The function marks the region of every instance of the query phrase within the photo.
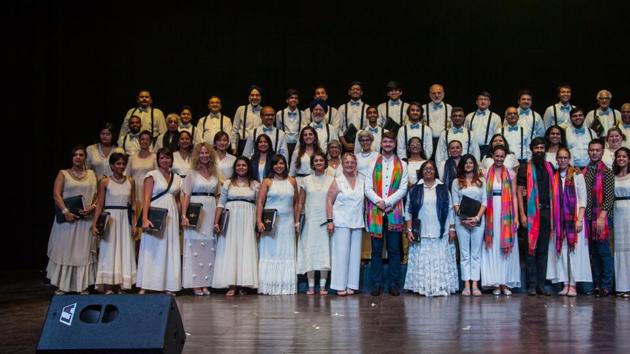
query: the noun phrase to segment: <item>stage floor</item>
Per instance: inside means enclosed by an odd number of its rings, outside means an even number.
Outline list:
[[[220,293],[205,297],[195,297],[187,292],[176,297],[187,335],[184,353],[323,352],[392,352],[452,353],[457,352],[510,353],[515,352],[597,352],[601,353],[626,352],[630,345],[630,301],[614,297],[603,298],[587,297],[569,298],[553,297],[530,297],[520,294],[509,297],[497,297],[487,294],[479,298],[464,298],[458,295],[445,298],[426,298],[411,294],[394,297],[386,294],[376,298],[367,294],[348,297],[326,296],[262,296],[250,295],[227,298]],[[31,273],[15,273],[7,277],[5,271],[0,289],[0,353],[33,353],[36,346],[52,289]]]

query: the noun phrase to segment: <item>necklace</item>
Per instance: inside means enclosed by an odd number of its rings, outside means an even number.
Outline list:
[[[322,191],[326,182],[326,175],[327,174],[323,173],[320,175],[312,175],[312,180],[316,191]]]
[[[126,181],[126,176],[123,175],[122,178],[119,179],[117,178],[113,175],[109,177],[111,178],[111,179],[117,183],[120,184],[124,183],[125,179]]]
[[[70,171],[71,175],[75,177],[77,179],[82,179],[86,176],[87,172],[88,171],[84,169],[80,171],[80,173],[75,172],[75,170],[71,168],[69,171]]]

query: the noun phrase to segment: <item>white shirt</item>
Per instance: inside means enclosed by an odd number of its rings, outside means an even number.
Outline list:
[[[340,135],[344,136],[348,126],[353,123],[357,131],[360,130],[369,125],[367,114],[367,109],[369,105],[365,103],[361,100],[355,101],[350,101],[342,105],[338,108],[340,122]]]
[[[444,102],[437,103],[431,102],[423,105],[423,119],[426,124],[431,127],[433,134],[433,138],[439,138],[442,131],[449,128],[451,126],[450,115],[452,111],[452,106]]]
[[[152,131],[154,138],[163,133],[167,130],[166,122],[162,110],[156,108],[149,107],[145,108],[137,107],[128,110],[124,118],[119,135],[119,139],[129,133],[128,121],[132,115],[139,116],[142,124],[141,127],[140,132],[145,130]],[[151,124],[151,114],[153,111],[153,130]]]
[[[419,137],[422,141],[424,154],[426,158],[431,158],[433,151],[433,142],[432,140],[433,136],[432,129],[425,124],[419,122],[412,124],[406,124],[398,130],[397,137],[397,155],[401,158],[407,158],[407,142],[413,137]]]
[[[379,104],[377,108],[379,113],[379,125],[385,126],[387,118],[389,117],[395,122],[402,126],[407,123],[408,117],[406,113],[409,105],[399,99],[393,102],[391,99],[386,102]]]
[[[558,125],[561,127],[566,129],[570,124],[570,110],[575,107],[568,103],[565,105],[559,102],[555,104],[548,107],[545,111],[543,117],[544,124],[546,129],[554,125]]]
[[[234,116],[231,140],[232,145],[233,149],[237,147],[239,139],[246,139],[247,131],[263,124],[260,117],[261,106],[259,105],[255,107],[249,104],[238,107],[236,111]],[[247,109],[247,117],[244,116]],[[245,122],[245,128],[244,125],[244,120]]]
[[[480,145],[488,145],[493,135],[499,132],[501,125],[501,117],[497,114],[487,109],[485,110],[478,110],[470,113],[466,116],[465,125],[473,134],[474,140]],[[490,118],[490,123],[488,126],[488,121]]]
[[[370,151],[369,153],[359,152],[355,154],[357,161],[357,170],[360,176],[365,179],[369,177],[369,178],[373,178],[370,174],[373,164],[380,154],[376,151]]]
[[[297,108],[293,111],[288,107],[282,110],[281,110],[276,113],[276,126],[283,131],[286,135],[287,139],[287,143],[295,144],[299,142],[299,134],[302,128],[307,125],[307,120],[305,114]]]
[[[195,143],[206,142],[213,145],[215,135],[220,131],[226,132],[229,137],[232,132],[233,128],[231,120],[229,117],[225,116],[221,113],[212,113],[200,118],[195,129]]]
[[[332,140],[338,140],[339,136],[338,137],[338,132],[336,128],[330,124],[323,124],[323,122],[318,123],[314,122],[310,122],[312,123],[308,124],[316,130],[320,146],[324,152],[327,152],[327,144]]]
[[[585,123],[582,125],[583,133],[578,133],[576,128],[572,125],[568,127],[565,131],[567,143],[567,147],[571,153],[571,165],[581,168],[587,166],[590,160],[588,153],[588,145],[591,140],[597,137],[596,133],[592,130],[587,128]]]
[[[587,113],[584,124],[586,126],[590,128],[596,117],[598,117],[600,122],[603,127],[602,136],[606,136],[609,129],[614,126],[620,123],[623,124],[620,111],[608,107],[608,110],[602,111],[600,107]]]
[[[357,154],[362,151],[361,146],[359,140],[359,134],[363,131],[367,131],[371,133],[373,137],[373,140],[371,146],[371,151],[380,151],[382,133],[386,130],[379,126],[373,127],[369,126],[364,129],[357,132],[354,143],[354,153]]]
[[[382,200],[385,202],[386,206],[393,206],[406,195],[407,191],[408,179],[407,163],[401,160],[402,168],[402,174],[400,184],[397,190],[390,195],[386,195],[389,191],[390,186],[393,181],[393,177],[394,161],[397,157],[393,155],[389,158],[382,157],[382,190],[385,195],[378,195],[375,190],[373,183],[373,178],[372,178],[376,164],[376,160],[373,161],[369,170],[370,171],[366,179],[365,186],[365,193],[367,198],[374,203],[376,203]]]
[[[364,227],[364,206],[364,182],[362,178],[355,178],[355,185],[353,189],[343,174],[340,176],[335,178],[335,179],[339,192],[333,204],[333,222],[335,227],[343,227],[356,229]]]
[[[462,126],[461,128],[452,127],[446,131],[443,131],[440,136],[436,149],[435,161],[438,162],[447,160],[449,156],[448,151],[448,145],[451,141],[456,140],[460,141],[462,145],[462,156],[468,153],[472,154],[479,161],[480,155],[479,146],[473,134],[466,128]]]
[[[452,201],[450,197],[450,192],[448,197],[449,205],[449,212],[445,224],[446,225],[440,225],[437,211],[437,193],[436,188],[439,185],[444,183],[438,179],[436,179],[434,184],[430,187],[425,186],[423,180],[419,180],[416,184],[423,185],[424,190],[423,195],[423,203],[418,214],[418,219],[422,221],[421,228],[421,233],[420,237],[425,238],[439,238],[441,229],[442,226],[444,227],[444,236],[448,235],[449,225],[454,223],[454,217],[452,205]],[[409,208],[410,198],[408,198],[406,207],[405,208],[405,220],[411,220],[412,216],[409,212]]]
[[[131,155],[138,153],[141,150],[139,140],[139,134],[132,134],[130,133],[120,137],[118,141],[118,145],[126,154]]]
[[[337,129],[339,129],[340,125],[340,115],[337,109],[331,106],[328,107],[328,111],[324,116],[323,121],[333,126]],[[306,123],[305,124],[307,125],[312,122],[310,108],[306,108],[308,109],[304,110],[304,114],[306,119]]]
[[[520,107],[517,109],[519,114],[519,119],[518,123],[522,126],[528,129],[531,138],[540,137],[544,137],[545,133],[545,126],[543,121],[540,115],[536,112],[531,109],[524,110]]]
[[[507,142],[508,143],[510,152],[513,153],[516,158],[520,160],[523,159],[531,159],[531,152],[529,147],[531,139],[530,138],[531,135],[529,130],[525,127],[517,123],[516,125],[512,126],[506,123],[501,129],[501,133]]]
[[[195,127],[190,121],[188,124],[184,124],[180,123],[178,130],[179,132],[186,131],[190,133],[192,140],[191,144],[192,142],[193,145],[197,143],[196,137],[197,133],[196,125]]]
[[[256,128],[252,129],[247,132],[247,141],[245,147],[243,151],[243,155],[249,158],[254,154],[255,150],[255,146],[256,138],[262,134],[266,134],[271,140],[272,146],[270,147],[276,154],[280,154],[284,156],[287,160],[289,160],[286,134],[281,130],[272,126],[271,127],[267,127],[263,125]],[[278,141],[276,141],[276,137],[278,137]]]

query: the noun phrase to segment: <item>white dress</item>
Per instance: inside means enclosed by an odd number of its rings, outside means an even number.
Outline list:
[[[614,211],[614,258],[616,291],[621,292],[630,292],[630,200],[616,200]],[[615,178],[615,197],[630,197],[630,175]]]
[[[110,221],[104,233],[100,238],[98,264],[98,270],[96,278],[96,283],[99,288],[102,285],[119,285],[124,289],[131,289],[132,285],[136,282],[136,268],[135,243],[131,235],[131,228],[129,222],[129,217],[127,209],[110,209],[106,206],[125,207],[132,203],[131,199],[131,184],[128,177],[123,183],[119,183],[110,178],[106,190],[103,211],[110,213]]]
[[[419,178],[418,177],[418,172],[423,163],[427,161],[425,160],[421,160],[423,161],[408,161],[408,184],[411,186],[416,184]]]
[[[277,209],[277,219],[272,232],[261,234],[259,248],[259,283],[258,292],[262,294],[278,295],[283,294],[295,294],[297,290],[296,261],[296,240],[294,226],[294,210],[293,206],[294,194],[294,188],[288,179],[278,180],[273,179],[267,193],[265,209]]]
[[[138,154],[130,155],[125,174],[125,175],[130,176],[134,179],[136,188],[135,192],[137,212],[140,208],[143,202],[144,188],[144,179],[148,172],[157,168],[156,159],[156,155],[152,153],[145,158],[141,158]]]
[[[236,157],[230,154],[226,153],[225,157],[223,159],[219,159],[218,154],[217,157],[217,166],[223,177],[226,180],[231,178],[233,173],[234,162],[236,161]]]
[[[160,231],[154,233],[142,232],[138,261],[137,278],[137,287],[150,290],[163,291],[177,291],[181,289],[181,270],[179,232],[179,217],[178,208],[175,197],[181,189],[182,181],[178,174],[173,174],[173,182],[168,192],[151,202],[151,207],[167,208],[168,212]],[[146,177],[153,177],[154,183],[152,197],[167,189],[168,183],[159,170],[154,170],[147,173]]]
[[[195,170],[190,170],[183,182],[183,192],[190,197],[190,203],[201,203],[202,207],[196,227],[184,227],[182,275],[182,287],[187,288],[210,287],[212,283],[212,277],[214,272],[215,254],[215,238],[213,230],[216,206],[217,203],[215,197],[217,189],[218,181],[216,176],[212,176],[208,179],[203,176]]]
[[[373,166],[374,161],[379,157],[379,153],[375,151],[370,151],[369,153],[365,153],[361,152],[355,154],[357,161],[357,171],[364,179],[368,177],[368,174],[371,178],[371,166]]]
[[[88,169],[92,169],[95,173],[98,180],[100,180],[105,176],[111,176],[112,173],[109,162],[109,158],[112,152],[115,152],[115,146],[111,147],[109,155],[105,155],[103,151],[100,143],[95,144],[89,145],[86,149],[87,158],[86,159],[86,165]]]
[[[327,220],[325,207],[328,190],[334,179],[326,174],[319,176],[314,174],[303,178],[301,186],[306,193],[305,204],[305,224],[298,241],[297,258],[297,274],[302,274],[309,271],[320,270],[331,270],[330,237],[327,231],[326,219]]]
[[[487,181],[487,183],[492,183],[493,220],[485,220],[489,223],[492,222],[493,226],[493,238],[491,248],[486,247],[485,240],[483,242],[481,256],[481,282],[483,287],[496,287],[504,284],[510,288],[516,287],[520,287],[521,271],[520,266],[518,241],[517,234],[513,235],[514,244],[512,250],[508,255],[504,255],[501,249],[501,195],[494,195],[495,192],[501,192],[502,186],[500,179],[500,174],[495,174],[495,181]]]
[[[190,169],[190,154],[185,160],[182,156],[179,151],[175,151],[173,154],[173,163],[172,168],[173,172],[177,174],[183,179],[188,173]]]
[[[578,235],[577,243],[575,246],[575,251],[570,253],[571,283],[578,282],[592,282],[592,276],[589,255],[589,250],[588,239],[586,238],[585,231],[586,223],[584,227]],[[556,250],[556,237],[555,232],[550,235],[548,251],[547,273],[545,277],[553,283],[564,282],[568,282],[567,258],[568,246],[566,238],[564,239],[560,256]],[[576,212],[576,216],[580,207],[586,207],[587,199],[587,193],[584,175],[575,173],[574,178],[577,199]],[[565,177],[561,177],[563,188],[565,181]]]
[[[258,287],[258,256],[255,230],[256,210],[256,198],[259,187],[258,181],[252,181],[250,186],[240,186],[232,185],[231,180],[227,180],[223,183],[218,207],[229,210],[229,217],[226,234],[217,236],[215,259],[215,265],[212,286],[214,288],[226,288],[230,286],[241,286],[254,288]]]
[[[305,175],[309,175],[313,172],[310,166],[310,161],[311,155],[305,152],[300,159],[300,168],[297,167],[297,158],[299,151],[299,146],[297,146],[294,151],[291,160],[290,166],[289,175],[297,178],[299,183],[301,177],[302,178]]]
[[[62,223],[53,222],[48,245],[48,253],[49,260],[46,271],[51,283],[63,291],[79,292],[84,290],[95,282],[97,257],[95,239],[91,234],[91,216],[71,223],[66,222]],[[64,198],[81,195],[84,207],[88,207],[92,202],[97,190],[97,180],[93,170],[87,170],[86,176],[80,180],[75,179],[67,170],[62,170],[64,181],[62,196]]]

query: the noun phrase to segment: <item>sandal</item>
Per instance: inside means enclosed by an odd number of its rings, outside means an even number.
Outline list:
[[[55,290],[54,293],[56,295],[65,295],[65,292],[61,290]]]
[[[464,288],[464,289],[461,294],[463,296],[471,296],[471,292],[470,288]]]
[[[110,289],[110,290],[105,291],[104,295],[105,294],[106,295],[110,295],[114,294],[114,291]]]
[[[140,289],[138,293],[140,295],[144,295],[146,293],[145,289]]]
[[[197,296],[203,296],[204,294],[203,290],[199,289],[194,289],[193,292],[194,295]]]
[[[349,295],[354,295],[355,293],[355,291],[349,288],[347,289],[346,290],[346,295],[351,296]]]
[[[320,289],[320,290],[319,294],[323,296],[328,295],[328,290],[324,288]]]
[[[226,292],[225,296],[230,297],[231,297],[235,296],[236,292],[236,289],[230,289]]]
[[[307,291],[306,290],[306,295],[314,295],[315,292],[313,287],[309,287]]]
[[[248,294],[246,290],[242,289],[239,289],[239,295],[244,296]]]
[[[482,295],[481,291],[477,288],[473,288],[472,291],[472,295],[476,297],[478,297]]]
[[[208,288],[203,288],[202,290],[204,295],[210,295],[211,293]]]
[[[174,297],[176,296],[176,293],[171,291],[165,291],[165,294],[170,295]]]
[[[337,295],[340,296],[346,296],[347,294],[345,290],[340,290],[342,291],[337,291]]]

